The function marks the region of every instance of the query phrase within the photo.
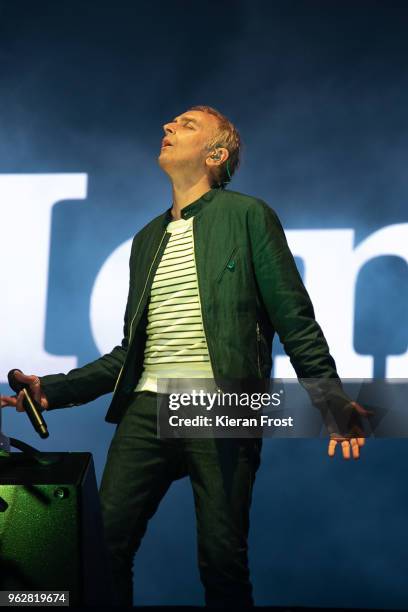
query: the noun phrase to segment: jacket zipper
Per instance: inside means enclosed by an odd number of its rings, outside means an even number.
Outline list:
[[[131,320],[129,334],[129,342],[128,349],[130,348],[133,322],[137,314],[146,289],[147,284],[150,276],[151,271],[161,246],[164,238],[168,230],[165,230],[162,237],[151,264],[148,273],[145,284],[134,315]],[[116,381],[113,392],[115,394],[118,384],[125,364],[125,361],[121,368]],[[114,396],[112,396],[112,402]],[[126,357],[125,360],[126,362]]]
[[[256,326],[257,344],[257,361],[259,378],[261,378],[260,359],[259,349],[260,337],[260,333],[259,324],[260,323],[256,322]]]
[[[228,263],[237,250],[238,247],[234,247],[234,248],[228,257],[223,266],[220,272],[217,277],[216,281],[217,283],[221,280],[223,273],[224,273]]]
[[[204,335],[206,340],[212,370],[214,374],[214,381],[215,379],[215,373],[211,354],[210,345],[208,342],[205,325],[205,321],[204,319],[201,300],[201,296],[199,278],[197,265],[196,260],[196,256],[195,239],[194,224],[195,218],[194,216],[192,221],[193,237],[193,243],[194,259],[197,277],[198,294],[200,306],[201,318],[202,318]]]

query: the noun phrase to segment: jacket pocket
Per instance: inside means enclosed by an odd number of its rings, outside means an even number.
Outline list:
[[[235,269],[235,265],[234,256],[239,247],[235,246],[225,261],[221,269],[216,278],[216,282],[219,283],[225,271],[228,270],[232,271]]]

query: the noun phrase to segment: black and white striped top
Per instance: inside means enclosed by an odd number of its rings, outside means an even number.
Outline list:
[[[193,225],[193,217],[171,221],[166,228],[171,234],[153,280],[148,308],[147,340],[144,356],[144,368],[135,391],[149,390],[157,393],[157,378],[213,378],[213,374],[203,327],[194,255]]]

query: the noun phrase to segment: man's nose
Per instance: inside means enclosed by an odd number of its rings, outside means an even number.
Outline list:
[[[168,123],[163,125],[163,129],[166,135],[170,133],[174,133],[175,131],[174,125],[176,125],[172,123]]]

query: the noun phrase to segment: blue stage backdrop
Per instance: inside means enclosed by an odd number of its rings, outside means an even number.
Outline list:
[[[405,377],[408,370],[408,262],[407,168],[408,133],[407,6],[406,2],[338,1],[129,2],[24,1],[0,3],[0,218],[1,228],[0,373],[1,393],[9,393],[5,375],[12,366],[38,375],[65,371],[93,360],[120,342],[127,289],[130,241],[136,232],[171,205],[171,187],[156,162],[165,122],[194,104],[209,104],[227,115],[239,127],[244,143],[242,165],[229,188],[264,199],[279,215],[342,377]],[[408,440],[369,440],[358,462],[327,458],[326,440],[264,440],[262,464],[255,485],[251,517],[250,562],[257,604],[323,606],[406,607],[408,603],[407,566]],[[135,604],[203,604],[203,593],[196,565],[195,517],[190,482],[185,479],[174,483],[151,522],[135,562]],[[25,415],[3,409],[2,431],[45,450],[93,452],[99,484],[114,426],[103,421],[111,396],[104,396],[90,404],[48,413],[49,440],[39,440]],[[295,376],[288,359],[276,342],[275,376]]]

